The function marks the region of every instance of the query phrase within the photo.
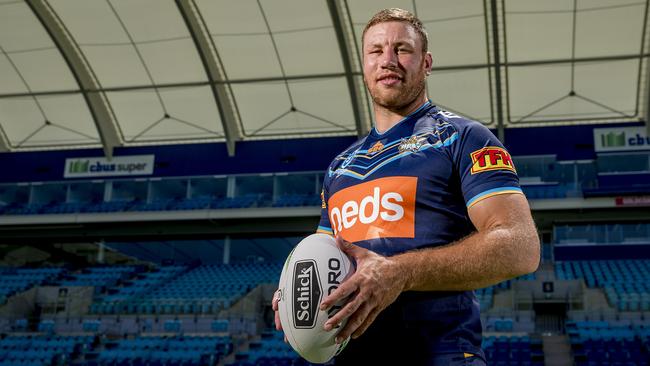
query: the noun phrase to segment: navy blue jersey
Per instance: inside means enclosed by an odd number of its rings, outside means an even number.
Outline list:
[[[420,248],[433,247],[452,243],[476,231],[468,216],[468,207],[488,197],[500,194],[522,193],[511,157],[494,135],[482,124],[439,109],[428,102],[384,133],[373,130],[336,157],[330,165],[324,179],[322,196],[323,206],[318,232],[338,235],[350,242],[383,255],[388,256]],[[456,292],[404,293],[396,302],[403,310],[398,312],[417,322],[431,320],[438,329],[430,334],[428,346],[432,352],[480,352],[481,330],[478,303],[472,291]]]

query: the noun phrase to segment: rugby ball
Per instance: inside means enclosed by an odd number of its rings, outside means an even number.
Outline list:
[[[346,301],[341,301],[333,306],[327,311],[321,311],[319,307],[322,300],[335,289],[355,271],[351,259],[339,249],[333,237],[325,234],[312,234],[304,239],[295,247],[286,260],[280,277],[278,306],[279,316],[283,330],[290,345],[300,356],[312,363],[324,363],[328,361],[344,348],[349,338],[339,344],[335,344],[335,337],[345,323],[345,321],[327,333],[323,328],[324,323],[341,309]]]

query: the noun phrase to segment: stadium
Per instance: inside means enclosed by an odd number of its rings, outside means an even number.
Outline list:
[[[648,0],[459,1],[385,0],[214,0],[0,0],[0,366],[263,365],[307,365],[275,329],[272,302],[284,261],[297,243],[317,230],[321,216],[323,181],[332,158],[374,129],[373,101],[364,84],[361,35],[367,20],[382,8],[399,7],[417,14],[428,31],[433,66],[425,88],[432,103],[450,113],[481,122],[509,151],[541,240],[541,261],[536,272],[474,291],[480,303],[484,353],[489,365],[647,366],[650,361],[650,107]],[[419,149],[418,141],[405,141],[408,149]]]

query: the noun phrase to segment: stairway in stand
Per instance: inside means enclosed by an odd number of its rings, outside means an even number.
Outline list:
[[[544,364],[550,366],[571,366],[574,364],[569,341],[568,336],[564,335],[543,335],[542,340],[543,338]]]

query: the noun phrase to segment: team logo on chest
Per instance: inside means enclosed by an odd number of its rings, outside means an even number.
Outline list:
[[[402,138],[400,143],[398,147],[398,149],[400,153],[409,151],[414,152],[419,150],[423,146],[423,142],[424,138],[419,138],[415,135],[408,138]]]
[[[384,145],[381,141],[377,141],[368,151],[368,154],[373,155],[376,153],[383,151]]]

